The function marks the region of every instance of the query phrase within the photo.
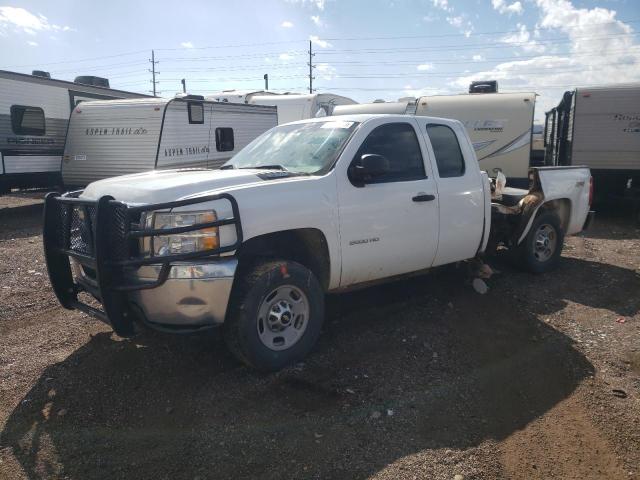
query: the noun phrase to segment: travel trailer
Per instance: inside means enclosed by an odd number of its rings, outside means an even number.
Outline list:
[[[278,115],[278,124],[286,123],[299,120],[331,115],[335,107],[339,105],[352,105],[358,103],[349,98],[329,93],[309,94],[277,94],[266,91],[257,91],[253,92],[230,90],[206,97],[211,100],[228,102],[235,101],[243,101],[248,104],[257,105],[269,105],[277,107]]]
[[[509,186],[518,187],[528,187],[528,173],[531,157],[531,139],[536,93],[473,93],[469,94],[424,96],[414,101],[362,104],[336,107],[332,115],[367,113],[409,114],[456,119],[463,123],[470,137],[482,169],[493,175],[501,170],[507,177]]]
[[[584,165],[590,167],[594,180],[594,194],[598,200],[613,196],[640,198],[640,84],[616,86],[581,88],[565,92],[558,106],[546,113],[545,137],[545,164],[550,165]]]
[[[88,82],[98,77],[77,77],[76,82],[51,79],[48,72],[34,71],[34,75],[5,71],[0,71],[0,193],[4,193],[14,187],[33,187],[60,184],[60,165],[70,111],[79,103],[87,100],[106,99],[133,98],[145,97],[145,95],[108,88],[108,80],[100,79],[107,87],[95,86],[96,82]]]
[[[277,125],[276,107],[207,101],[202,96],[190,95],[179,95],[172,99],[154,98],[86,102],[76,107],[71,114],[62,163],[62,175],[65,186],[83,186],[96,180],[155,169],[190,168],[217,168],[259,135]]]

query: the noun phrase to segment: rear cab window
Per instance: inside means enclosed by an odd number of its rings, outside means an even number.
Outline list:
[[[41,136],[45,135],[45,118],[43,109],[39,107],[15,105],[10,107],[12,129],[14,134],[18,135]]]
[[[438,172],[440,178],[451,178],[464,176],[465,172],[465,166],[464,157],[461,150],[457,136],[453,130],[449,126],[441,124],[427,124],[426,128],[435,156]]]

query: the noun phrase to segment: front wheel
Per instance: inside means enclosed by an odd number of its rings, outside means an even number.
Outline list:
[[[304,357],[313,347],[319,336],[324,317],[324,293],[316,277],[309,269],[298,263],[285,260],[277,260],[258,264],[247,271],[241,272],[234,289],[224,330],[226,343],[236,357],[253,368],[264,371],[273,371],[278,370]]]
[[[543,212],[535,218],[527,235],[517,250],[519,263],[526,269],[534,273],[543,273],[555,269],[559,262],[563,246],[564,238],[564,233],[561,226],[560,220],[556,214],[552,212]]]

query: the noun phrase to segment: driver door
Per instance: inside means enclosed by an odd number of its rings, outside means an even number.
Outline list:
[[[384,118],[365,123],[357,134],[363,139],[360,147],[351,160],[339,162],[338,177],[338,193],[341,249],[342,259],[341,287],[416,271],[430,267],[436,255],[438,239],[438,195],[435,181],[431,171],[426,145],[414,119],[390,123]],[[367,154],[381,155],[388,160],[388,171],[371,179],[361,186],[349,179],[349,166]]]

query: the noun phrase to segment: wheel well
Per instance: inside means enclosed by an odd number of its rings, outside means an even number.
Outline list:
[[[269,233],[251,238],[242,244],[238,251],[240,267],[254,263],[257,258],[280,258],[295,261],[305,266],[315,274],[324,290],[328,290],[330,275],[330,260],[326,238],[320,230],[311,228],[306,228]]]
[[[564,232],[567,232],[569,226],[571,214],[571,200],[564,198],[549,201],[544,203],[540,208],[537,214],[538,215],[544,212],[552,212],[556,214],[560,220],[561,226]]]

